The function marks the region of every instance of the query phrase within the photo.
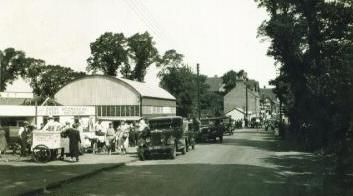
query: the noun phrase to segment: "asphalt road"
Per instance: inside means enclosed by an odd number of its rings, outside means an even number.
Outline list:
[[[157,160],[140,161],[131,163],[126,166],[102,173],[92,177],[70,184],[66,184],[59,189],[51,190],[50,195],[127,195],[131,196],[146,195],[152,196],[157,195],[197,195],[201,196],[210,195],[214,196],[221,195],[227,196],[234,195],[254,195],[258,196],[267,195],[272,196],[311,195],[322,195],[323,180],[319,174],[321,172],[313,169],[317,163],[313,156],[309,154],[281,150],[277,142],[271,134],[259,133],[255,131],[245,131],[224,138],[224,143],[202,144],[197,145],[195,150],[183,155],[179,154],[175,160],[162,159],[157,157]]]

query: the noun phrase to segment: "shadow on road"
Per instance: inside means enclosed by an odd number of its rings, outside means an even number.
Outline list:
[[[244,138],[224,137],[224,139],[222,145],[233,145],[239,147],[250,147],[257,148],[262,150],[275,151],[280,150],[277,144],[277,140],[271,135],[267,134],[262,134],[261,137],[250,139]],[[259,135],[257,133],[253,133],[255,136],[256,134]]]
[[[321,184],[307,184],[305,180],[305,176],[294,177],[281,174],[277,169],[245,165],[198,164],[183,164],[181,165],[158,165],[128,166],[100,174],[91,179],[89,179],[70,185],[63,186],[60,190],[54,190],[53,195],[65,195],[69,193],[72,195],[179,195],[177,196],[190,195],[203,196],[207,195],[218,196],[229,195],[280,196],[284,195],[288,196],[309,195],[307,196],[323,195]]]

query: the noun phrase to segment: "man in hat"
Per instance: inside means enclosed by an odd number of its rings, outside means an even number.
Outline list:
[[[19,132],[19,136],[21,144],[21,156],[26,156],[28,152],[29,154],[30,149],[30,145],[28,141],[29,141],[30,127],[29,123],[26,121],[24,121],[23,124],[24,125],[20,127]]]

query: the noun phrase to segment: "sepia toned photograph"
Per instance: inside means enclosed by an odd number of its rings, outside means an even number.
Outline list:
[[[0,0],[0,196],[266,196],[353,196],[353,0]]]

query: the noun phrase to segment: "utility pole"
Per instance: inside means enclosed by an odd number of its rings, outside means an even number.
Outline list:
[[[1,83],[2,80],[2,76],[1,78],[2,74],[2,54],[0,50],[0,91],[1,93],[1,89],[2,81]],[[1,118],[0,120],[0,127],[2,125]],[[0,98],[1,100],[1,96]]]
[[[248,88],[247,81],[244,81],[245,85],[246,95],[245,94],[246,100],[246,108],[245,106],[246,112],[245,110],[246,115],[245,113],[246,117],[245,116],[246,120],[246,125],[244,126],[248,126]]]
[[[200,102],[200,91],[199,76],[199,65],[197,62],[197,105],[198,115],[198,119],[202,118],[201,117],[201,113]]]

